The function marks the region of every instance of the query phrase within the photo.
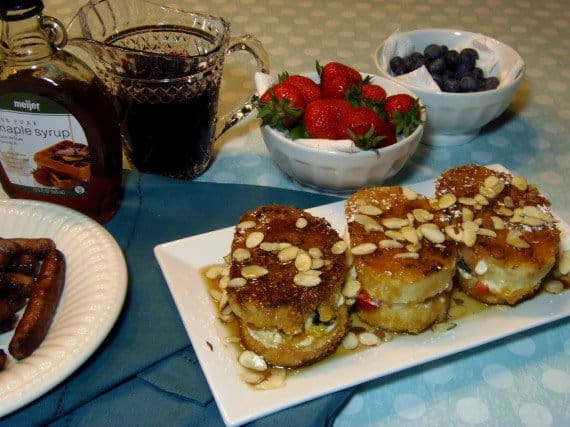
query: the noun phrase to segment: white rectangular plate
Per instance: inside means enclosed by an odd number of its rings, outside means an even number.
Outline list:
[[[309,369],[288,377],[283,388],[265,391],[256,390],[240,381],[237,349],[224,341],[229,333],[217,318],[217,309],[212,301],[200,272],[204,267],[224,262],[222,257],[229,252],[234,226],[159,245],[155,249],[155,254],[167,282],[224,421],[228,425],[239,425],[277,411],[330,393],[478,346],[532,328],[552,322],[570,315],[570,291],[556,295],[542,293],[510,310],[485,310],[471,316],[459,319],[457,327],[444,333],[435,333],[429,330],[419,335],[403,335],[376,347],[323,361]],[[345,228],[344,201],[308,209],[313,215],[324,217],[342,234]],[[423,182],[409,187],[425,195],[433,195],[433,182]],[[560,221],[563,248],[570,248],[570,229],[567,223]]]

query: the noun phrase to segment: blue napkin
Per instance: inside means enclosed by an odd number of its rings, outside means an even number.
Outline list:
[[[129,270],[129,287],[124,308],[115,326],[105,341],[86,363],[54,389],[30,404],[0,420],[0,426],[61,425],[160,425],[179,426],[196,425],[213,426],[224,425],[191,346],[176,308],[153,253],[153,248],[158,244],[235,224],[243,212],[265,204],[278,203],[307,208],[339,200],[331,196],[265,187],[203,183],[173,180],[129,170],[124,177],[124,198],[117,214],[105,227],[112,233],[124,252]],[[325,425],[333,420],[336,413],[352,393],[351,388],[303,404],[253,422],[254,426]]]

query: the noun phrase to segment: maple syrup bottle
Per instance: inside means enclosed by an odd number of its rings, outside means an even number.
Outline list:
[[[108,221],[117,211],[121,197],[122,157],[119,122],[115,105],[100,81],[83,61],[62,49],[68,39],[60,21],[42,14],[44,6],[42,0],[1,0],[0,8],[0,180],[5,191],[10,197],[32,199],[61,204],[82,212],[101,223]]]

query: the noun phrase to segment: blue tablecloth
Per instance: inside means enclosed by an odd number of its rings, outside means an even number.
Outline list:
[[[78,370],[56,388],[34,402],[0,420],[0,425],[13,426],[45,425],[70,426],[90,425],[183,426],[191,425],[210,426],[224,425],[192,348],[168,288],[153,254],[153,248],[158,244],[234,224],[243,212],[263,204],[277,203],[306,208],[337,200],[329,196],[285,190],[242,185],[215,184],[179,181],[129,171],[125,175],[125,194],[120,210],[106,226],[124,251],[129,271],[128,293],[123,311],[109,336],[91,358]],[[348,389],[262,419],[252,423],[259,426],[322,425],[329,423],[353,390]]]

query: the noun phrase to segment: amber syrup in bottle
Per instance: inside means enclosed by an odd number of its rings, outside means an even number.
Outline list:
[[[111,97],[92,71],[84,62],[62,49],[66,42],[66,34],[60,21],[42,14],[43,4],[41,0],[1,0],[0,5],[0,179],[5,192],[12,198],[23,198],[57,203],[79,211],[102,223],[108,221],[117,211],[121,197],[122,159],[120,128],[116,109]]]

